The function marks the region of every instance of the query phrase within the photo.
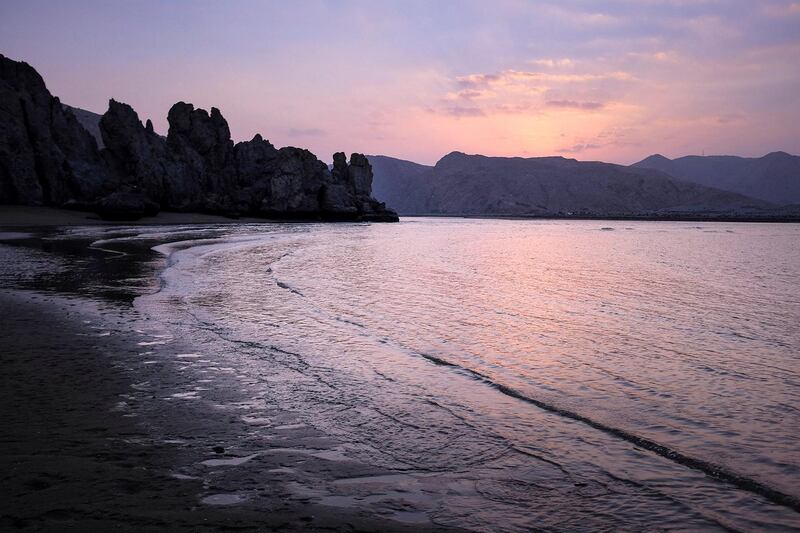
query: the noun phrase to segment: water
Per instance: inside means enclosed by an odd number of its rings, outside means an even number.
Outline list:
[[[301,421],[345,443],[337,454],[394,471],[380,486],[390,486],[413,507],[404,516],[410,523],[427,515],[441,523],[483,530],[639,528],[763,530],[800,529],[800,226],[764,224],[409,219],[398,224],[281,225],[137,230],[104,238],[99,245],[112,248],[130,240],[175,241],[156,248],[170,258],[159,292],[138,298],[136,307],[184,338],[201,339],[205,353],[226,354],[223,364],[268,404],[299,413]],[[338,492],[295,487],[329,506],[377,505],[368,489],[377,480],[360,480],[364,494],[356,498]]]

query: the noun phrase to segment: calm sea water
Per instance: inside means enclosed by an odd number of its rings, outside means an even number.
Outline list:
[[[678,529],[789,530],[800,526],[800,225],[648,222],[411,219],[395,224],[299,224],[71,230],[67,238],[90,235],[95,250],[123,249],[134,241],[154,246],[169,259],[158,291],[136,300],[138,311],[179,339],[202,339],[202,352],[215,355],[215,367],[229,370],[256,401],[296,413],[303,422],[343,442],[341,456],[395,471],[395,477],[379,480],[382,493],[352,499],[316,486],[310,495],[329,505],[397,508],[399,499],[440,523],[488,531],[523,531],[531,529]]]
[[[420,476],[443,473],[477,488],[460,503],[451,497],[439,512],[447,523],[479,528],[504,523],[511,529],[558,522],[558,516],[588,505],[605,514],[673,527],[787,528],[800,526],[795,508],[800,494],[800,233],[798,225],[412,219],[393,225],[286,225],[243,227],[218,238],[161,246],[173,265],[163,274],[164,289],[139,301],[143,310],[189,332],[198,327],[217,331],[220,343],[237,344],[236,369],[269,384],[270,401],[303,414],[306,422],[349,443],[349,456]]]

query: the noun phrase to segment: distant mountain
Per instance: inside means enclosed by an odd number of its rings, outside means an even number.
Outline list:
[[[406,213],[416,213],[420,204],[420,197],[430,186],[427,182],[430,173],[434,167],[385,156],[375,155],[368,155],[368,159],[372,167],[374,176],[372,192],[374,196],[399,212]]]
[[[376,196],[402,214],[440,214],[538,216],[564,214],[583,214],[600,216],[693,213],[714,213],[743,214],[771,207],[768,203],[739,194],[699,185],[671,177],[657,170],[629,167],[599,162],[582,162],[561,157],[521,158],[490,157],[452,152],[431,167],[383,156],[368,156],[374,171],[373,189]]]
[[[671,160],[659,154],[653,155],[633,165],[636,168],[646,168],[659,170],[675,177],[691,181],[698,184],[736,192],[780,205],[796,203],[800,203],[800,157],[781,152],[774,152],[759,158],[746,158],[734,156],[688,156]]]

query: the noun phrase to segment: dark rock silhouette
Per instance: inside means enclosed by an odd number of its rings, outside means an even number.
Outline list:
[[[375,188],[403,214],[444,214],[534,216],[570,215],[615,216],[708,213],[746,214],[770,207],[766,202],[730,192],[702,186],[677,179],[656,170],[634,168],[599,162],[582,162],[561,157],[519,158],[489,157],[454,152],[442,158],[433,168],[383,156],[369,156],[375,169]]]
[[[659,154],[653,155],[633,165],[633,167],[657,169],[670,175],[702,185],[733,191],[780,205],[784,205],[800,203],[800,157],[781,152],[773,152],[759,158],[748,158],[733,156],[688,156],[671,160]]]
[[[210,113],[185,102],[176,103],[168,112],[169,131],[166,138],[156,134],[149,119],[144,125],[131,106],[110,99],[108,111],[97,120],[98,115],[80,110],[80,122],[71,109],[49,93],[40,75],[28,64],[0,57],[0,202],[91,209],[110,219],[133,219],[163,210],[300,219],[397,221],[397,215],[371,196],[372,170],[365,156],[353,153],[348,164],[343,153],[335,154],[337,165],[332,172],[308,150],[291,147],[277,149],[258,134],[250,141],[233,144],[228,123],[216,107]],[[100,136],[102,149],[91,132]]]
[[[62,205],[72,200],[87,198],[97,198],[110,191],[108,173],[94,139],[78,122],[72,113],[64,109],[58,99],[50,94],[38,73],[25,63],[15,62],[0,55],[0,202],[9,203]]]

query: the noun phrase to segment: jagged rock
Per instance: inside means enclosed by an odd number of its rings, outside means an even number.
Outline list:
[[[367,159],[363,154],[353,153],[348,164],[345,153],[339,152],[334,155],[330,182],[326,184],[321,199],[321,208],[330,218],[370,220],[379,221],[394,221],[398,219],[396,213],[371,197],[370,189],[372,181],[372,170]]]
[[[0,159],[0,201],[17,203],[58,205],[92,196],[98,196],[114,187],[104,166],[94,139],[78,122],[71,111],[64,109],[59,100],[51,95],[40,75],[29,64],[14,61],[0,55]]]
[[[278,156],[278,150],[268,141],[263,139],[260,134],[256,134],[251,141],[237,143],[234,148],[234,157],[237,170],[238,182],[238,186],[243,187],[252,186],[261,179],[268,177],[268,172],[274,165],[275,161]]]
[[[347,170],[348,180],[352,185],[355,195],[360,198],[369,197],[371,193],[372,179],[372,169],[367,158],[362,154],[354,153],[351,156]]]
[[[149,119],[144,126],[131,106],[110,99],[108,110],[91,130],[99,132],[104,146],[100,151],[93,136],[75,118],[68,106],[64,106],[48,92],[40,76],[30,66],[0,57],[0,202],[95,208],[103,217],[130,220],[162,210],[199,211],[230,215],[244,214],[277,218],[356,220],[397,220],[396,214],[371,197],[372,168],[362,154],[352,154],[349,166],[343,154],[336,154],[333,173],[310,151],[292,147],[277,149],[258,134],[251,140],[234,145],[227,122],[216,107],[209,113],[186,102],[177,102],[168,112],[169,131],[166,139],[158,135]]]
[[[161,205],[164,195],[164,185],[163,181],[165,172],[163,161],[168,156],[165,142],[153,132],[143,126],[137,114],[129,105],[111,99],[109,103],[109,110],[100,118],[100,130],[105,147],[106,158],[117,175],[121,176],[123,183],[138,186],[144,194]]]
[[[237,195],[235,205],[238,212],[256,212],[261,204],[264,197],[269,194],[270,182],[278,156],[278,151],[270,142],[263,139],[261,135],[256,134],[251,141],[237,143],[234,148],[234,157],[237,174]]]
[[[167,141],[175,156],[183,165],[185,177],[197,183],[203,192],[203,199],[198,207],[203,210],[213,210],[211,206],[231,206],[236,188],[236,176],[234,156],[234,147],[227,122],[216,107],[212,109],[210,114],[202,109],[195,109],[192,104],[177,102],[170,110],[168,114],[169,129]]]
[[[259,213],[265,216],[279,216],[284,213],[302,218],[310,218],[320,213],[320,193],[325,179],[328,174],[327,166],[319,160],[308,150],[292,147],[287,147],[279,149],[275,163],[275,167],[268,182],[267,194],[260,200]]]
[[[109,103],[109,108],[100,121],[100,128],[106,148],[104,152],[109,163],[125,184],[137,187],[146,195],[164,209],[181,211],[202,210],[205,206],[204,192],[197,168],[202,168],[201,163],[191,167],[185,159],[181,161],[165,139],[155,133],[149,120],[147,125],[143,126],[136,113],[129,105],[117,102],[112,99]]]

